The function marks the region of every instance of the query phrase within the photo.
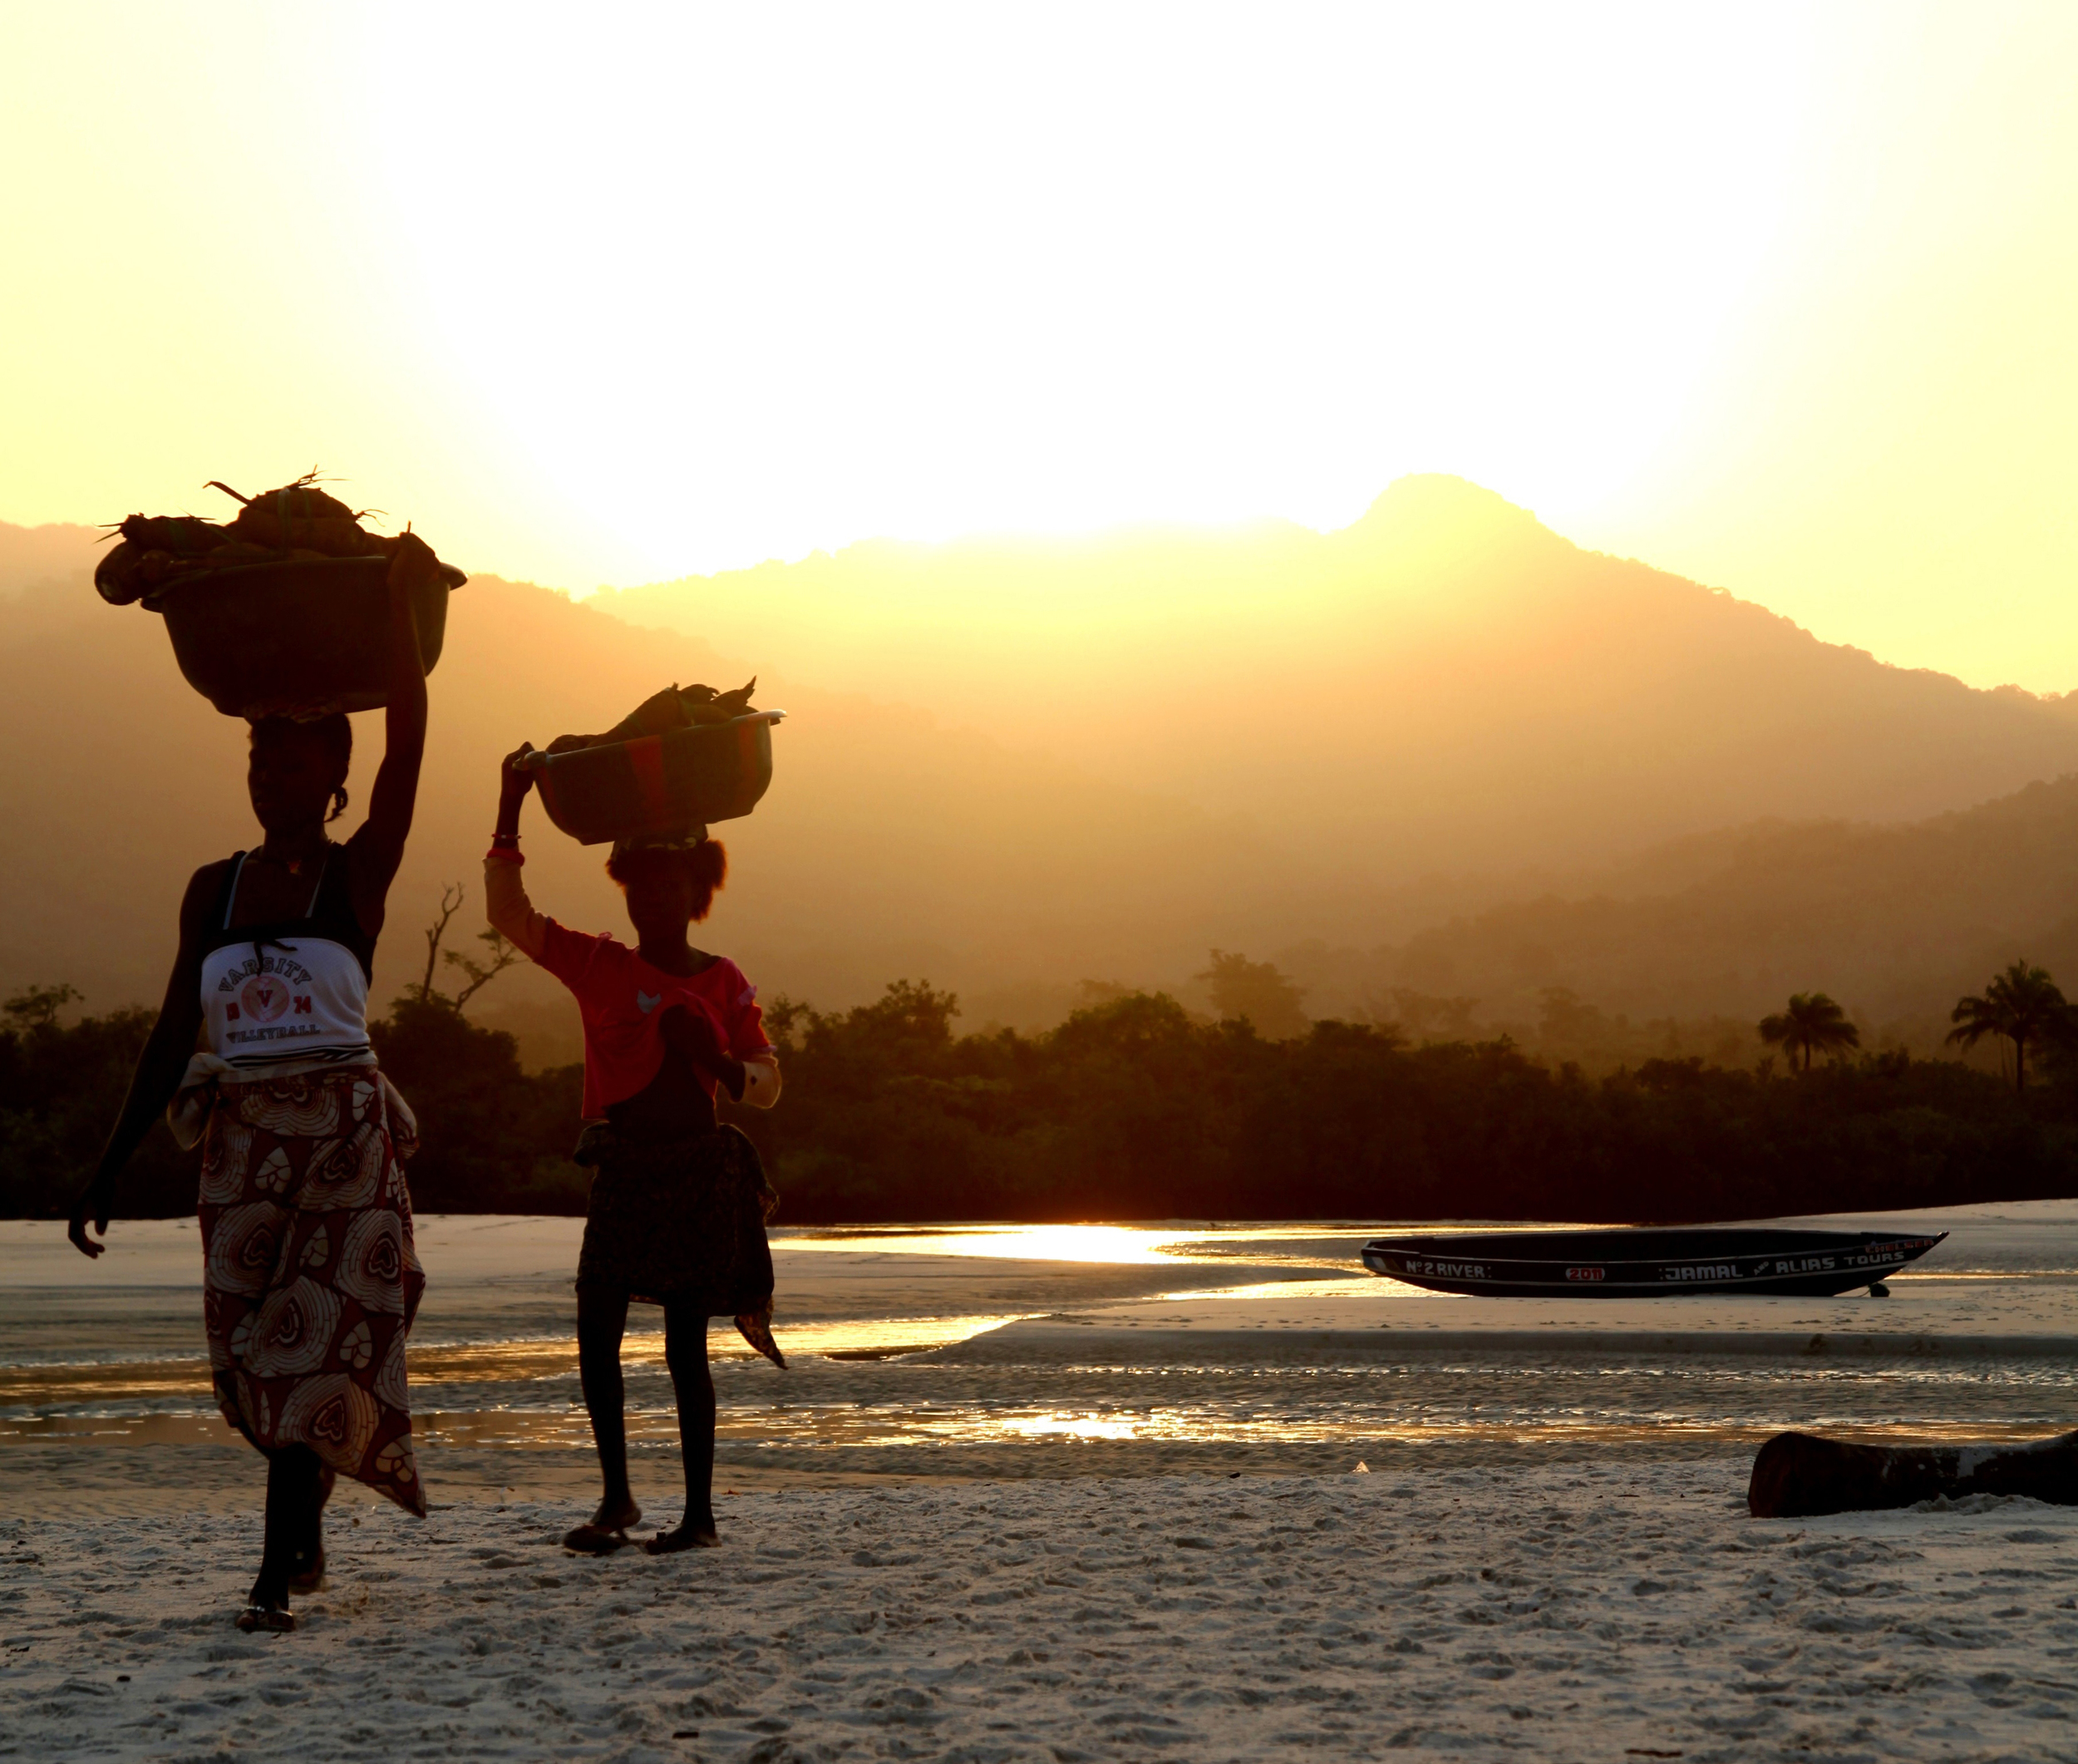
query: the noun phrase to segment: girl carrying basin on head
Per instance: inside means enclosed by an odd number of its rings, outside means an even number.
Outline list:
[[[734,963],[690,945],[688,926],[705,919],[727,870],[724,848],[697,828],[680,837],[618,841],[607,862],[638,939],[633,949],[609,934],[582,935],[534,911],[522,884],[518,820],[534,780],[523,746],[504,762],[497,829],[485,861],[485,899],[490,923],[572,991],[579,1006],[585,1036],[584,1125],[575,1157],[595,1170],[577,1274],[579,1373],[604,1479],[603,1498],[592,1519],[565,1536],[567,1548],[603,1555],[622,1547],[641,1516],[628,1482],[620,1348],[631,1299],[663,1308],[667,1359],[677,1399],[687,1495],[680,1526],[644,1544],[657,1554],[718,1543],[711,1499],[716,1401],[706,1348],[708,1318],[730,1316],[751,1346],[784,1367],[769,1328],[775,1278],[764,1226],[776,1203],[749,1138],[716,1119],[716,1094],[766,1108],[779,1095],[779,1069],[752,989]]]
[[[416,1148],[416,1123],[377,1068],[365,1016],[373,952],[412,819],[426,727],[426,690],[411,598],[440,568],[430,549],[407,534],[390,564],[386,746],[365,822],[343,845],[331,842],[325,826],[345,809],[352,728],[343,713],[304,722],[265,717],[252,726],[248,791],[265,836],[256,847],[197,870],[180,907],[179,948],[165,998],[99,1165],[77,1199],[68,1234],[90,1259],[101,1254],[112,1206],[116,1178],[163,1110],[184,1145],[204,1144],[198,1211],[204,1259],[204,1313],[215,1393],[223,1417],[268,1460],[263,1560],[238,1627],[290,1630],[289,1592],[314,1589],[323,1579],[322,1510],[339,1472],[363,1481],[422,1517],[427,1505],[413,1457],[405,1343],[423,1289],[401,1161]]]

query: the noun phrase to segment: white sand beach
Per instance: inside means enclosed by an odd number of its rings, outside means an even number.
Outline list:
[[[571,1559],[554,1542],[568,1512],[536,1503],[455,1505],[421,1522],[371,1509],[337,1539],[329,1589],[304,1601],[298,1633],[259,1640],[229,1628],[252,1527],[220,1516],[152,1524],[106,1517],[5,1525],[2,1757],[139,1759],[238,1757],[672,1759],[1240,1760],[1445,1751],[1457,1757],[2068,1760],[2078,1683],[2078,1513],[2026,1503],[1782,1524],[1745,1517],[1742,1456],[1626,1467],[1548,1466],[1290,1478],[1162,1477],[748,1493],[722,1502],[726,1549],[676,1558]]]
[[[1887,1298],[1494,1302],[1437,1298],[1350,1271],[1366,1228],[791,1234],[777,1244],[785,1374],[737,1351],[718,1361],[721,1550],[672,1559],[572,1559],[555,1542],[594,1491],[568,1332],[574,1220],[424,1220],[431,1289],[412,1352],[414,1400],[435,1512],[423,1522],[343,1488],[331,1520],[332,1578],[291,1638],[255,1640],[229,1627],[258,1551],[259,1465],[211,1414],[200,1376],[193,1224],[119,1224],[103,1264],[79,1264],[46,1223],[0,1229],[0,1757],[167,1759],[270,1754],[665,1758],[1248,1759],[1426,1749],[1478,1757],[2056,1758],[2078,1757],[2078,1511],[2017,1500],[1790,1523],[1751,1520],[1743,1498],[1753,1445],[1787,1425],[1862,1436],[2023,1438],[2070,1428],[2078,1376],[2078,1205],[2061,1203],[1909,1217],[1953,1234]],[[655,1339],[628,1343],[637,1489],[656,1525],[676,1520],[676,1441]]]

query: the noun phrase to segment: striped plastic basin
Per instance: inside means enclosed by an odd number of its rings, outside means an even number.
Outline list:
[[[771,728],[785,712],[761,710],[721,724],[696,727],[535,759],[537,786],[545,810],[556,827],[586,845],[628,837],[671,833],[748,815],[769,788],[772,771]]]

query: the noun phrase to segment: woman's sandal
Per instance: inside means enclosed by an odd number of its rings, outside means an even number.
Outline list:
[[[242,1632],[249,1633],[263,1630],[275,1633],[288,1633],[294,1630],[297,1625],[293,1614],[285,1607],[250,1603],[239,1614],[235,1620],[236,1627]]]
[[[563,1547],[575,1553],[603,1556],[615,1552],[630,1544],[625,1528],[608,1528],[588,1523],[573,1530],[562,1539]]]

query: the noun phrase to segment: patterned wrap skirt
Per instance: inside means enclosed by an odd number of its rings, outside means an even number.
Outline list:
[[[782,1367],[785,1363],[769,1327],[776,1281],[765,1224],[778,1204],[752,1141],[734,1126],[724,1126],[679,1140],[634,1142],[599,1128],[588,1129],[578,1155],[596,1164],[577,1271],[578,1285],[624,1292],[634,1301],[690,1307],[706,1317],[730,1316],[751,1346]]]
[[[420,1516],[427,1508],[412,1449],[405,1343],[424,1288],[402,1162],[416,1148],[415,1130],[377,1071],[365,1066],[283,1078],[219,1083],[204,1136],[199,1213],[205,1264],[204,1312],[215,1395],[224,1419],[263,1451],[302,1444],[333,1470],[367,1484]]]

